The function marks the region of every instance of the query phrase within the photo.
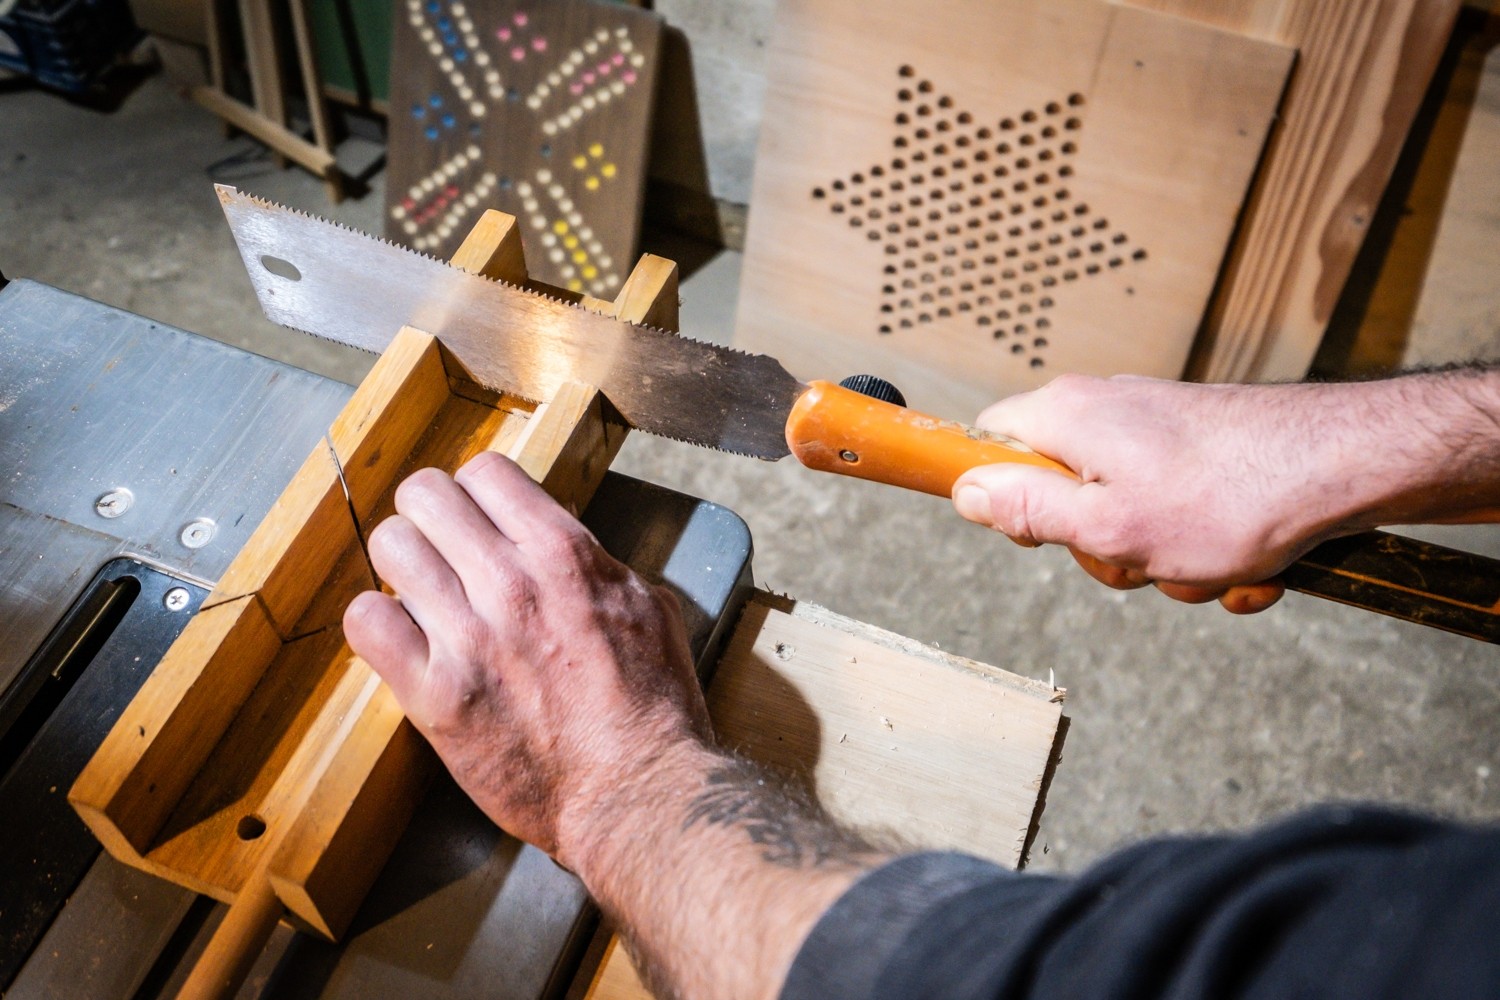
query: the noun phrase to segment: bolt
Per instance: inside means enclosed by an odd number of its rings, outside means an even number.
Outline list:
[[[126,513],[133,503],[134,496],[129,489],[121,487],[111,490],[101,495],[96,501],[94,507],[98,515],[104,518],[111,519],[116,518]]]
[[[216,529],[216,524],[209,518],[198,518],[185,525],[180,536],[181,544],[190,549],[199,549],[206,545],[212,538]]]
[[[164,594],[163,604],[166,609],[174,612],[183,610],[189,605],[190,595],[187,589],[183,587],[173,587]]]
[[[858,454],[851,450],[845,449],[840,452],[840,458],[847,463],[856,463],[860,460]]]

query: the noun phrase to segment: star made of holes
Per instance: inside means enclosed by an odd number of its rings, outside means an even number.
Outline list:
[[[966,317],[1023,363],[1042,368],[1053,327],[1048,312],[1070,284],[1146,259],[1147,253],[1074,198],[1070,189],[1085,98],[1079,93],[992,123],[980,123],[907,65],[899,69],[893,159],[811,189],[811,196],[883,248],[885,254],[877,330],[882,335]]]

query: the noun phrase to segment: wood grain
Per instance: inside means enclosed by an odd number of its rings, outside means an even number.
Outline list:
[[[1244,30],[1297,48],[1299,58],[1219,290],[1188,372],[1209,382],[1302,378],[1313,359],[1457,15],[1461,0],[1375,0],[1355,4],[1336,0],[1239,0],[1212,13],[1215,23]],[[1132,0],[1138,5],[1194,16],[1210,7],[1201,0]]]
[[[708,689],[708,702],[720,743],[806,783],[835,818],[858,828],[884,830],[915,846],[966,851],[1011,867],[1020,865],[1033,838],[1064,729],[1061,695],[1048,685],[938,650],[813,606],[758,592],[747,605]],[[642,1000],[649,996],[623,947],[613,945],[590,987],[589,1000]]]
[[[553,0],[547,3],[471,0],[458,12],[419,0],[402,0],[396,5],[386,210],[387,236],[432,254],[452,255],[481,205],[492,205],[519,218],[532,277],[575,292],[611,299],[621,287],[638,238],[661,24],[651,12],[595,0]]]
[[[736,344],[776,355],[799,377],[833,379],[868,371],[896,382],[916,408],[942,416],[967,417],[1001,394],[1032,387],[1064,371],[1179,376],[1200,323],[1294,56],[1286,47],[1220,31],[1191,21],[1091,0],[991,0],[934,6],[917,17],[898,0],[789,0],[778,7],[736,331]]]

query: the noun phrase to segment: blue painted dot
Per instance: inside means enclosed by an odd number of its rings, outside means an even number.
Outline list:
[[[467,52],[463,49],[456,49],[453,54],[453,57],[456,62],[464,62],[467,58]]]
[[[456,34],[444,34],[443,39],[446,46],[451,49],[458,47],[459,43],[459,40]]]
[[[429,99],[428,103],[434,109],[442,107],[443,103],[441,96],[437,94],[433,94]]]
[[[412,114],[415,119],[420,120],[425,117],[425,108],[420,103],[413,106],[412,110]]]
[[[436,126],[429,126],[425,131],[426,137],[430,140],[436,140],[439,136],[439,132]]]
[[[442,18],[437,22],[439,30],[445,33],[448,33],[452,31],[452,24],[450,20],[446,18]]]
[[[445,114],[442,118],[442,123],[445,128],[453,128],[456,122],[455,116],[451,114]]]
[[[438,0],[430,0],[426,8],[429,13],[436,14],[440,12],[441,6]]]

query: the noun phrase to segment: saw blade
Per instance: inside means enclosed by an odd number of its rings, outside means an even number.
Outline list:
[[[255,198],[224,185],[215,186],[262,309],[273,322],[374,353],[382,351],[402,326],[412,326],[437,337],[478,384],[537,402],[549,400],[566,381],[597,386],[631,426],[674,439],[773,461],[789,454],[784,431],[787,412],[806,388],[771,357],[747,353],[609,317],[535,291],[466,272],[425,255],[307,214]]]

